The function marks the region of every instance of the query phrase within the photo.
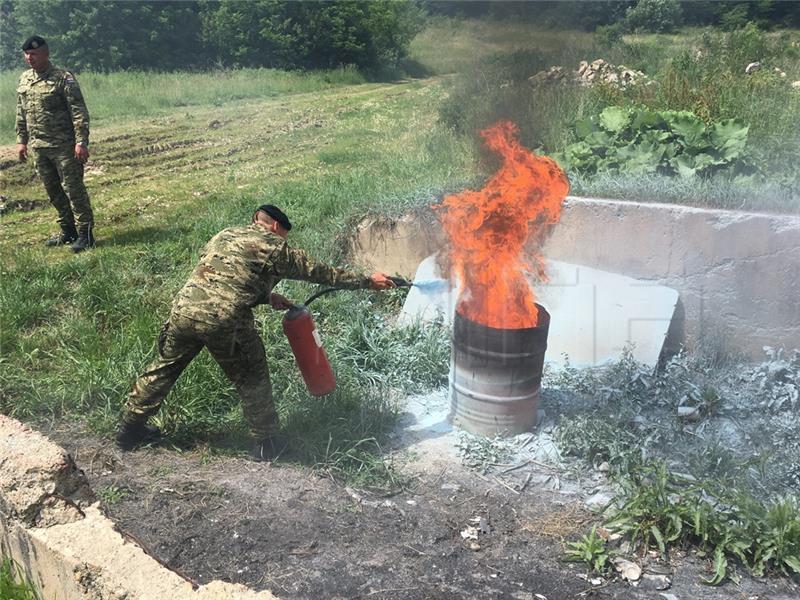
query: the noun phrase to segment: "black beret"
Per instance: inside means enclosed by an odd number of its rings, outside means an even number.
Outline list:
[[[25,51],[47,46],[45,39],[37,35],[33,35],[24,42],[22,46],[22,50]]]
[[[264,212],[277,222],[288,231],[292,230],[292,225],[287,216],[276,206],[269,204],[258,206],[257,212]]]

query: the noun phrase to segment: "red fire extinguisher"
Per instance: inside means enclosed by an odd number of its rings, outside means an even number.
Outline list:
[[[296,303],[285,315],[282,322],[283,328],[309,393],[315,396],[321,396],[332,392],[336,386],[336,379],[329,362],[311,314],[306,305]]]

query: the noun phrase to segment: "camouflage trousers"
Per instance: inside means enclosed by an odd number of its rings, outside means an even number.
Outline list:
[[[60,225],[71,227],[77,222],[79,228],[93,225],[93,213],[87,191],[83,179],[85,166],[74,157],[74,146],[55,147],[57,148],[31,148],[32,155],[36,172],[43,182],[50,201],[58,213],[58,221]]]
[[[126,423],[142,423],[158,411],[163,401],[183,371],[205,346],[237,389],[242,402],[244,416],[252,434],[257,439],[265,438],[277,429],[278,421],[273,404],[272,391],[263,343],[254,325],[252,318],[231,324],[207,324],[173,313],[161,332],[158,345],[159,356],[138,379],[128,398],[123,418]]]

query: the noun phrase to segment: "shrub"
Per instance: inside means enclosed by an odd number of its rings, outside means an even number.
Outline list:
[[[655,112],[643,109],[637,110],[608,106],[599,116],[579,121],[576,130],[580,139],[556,158],[568,168],[584,174],[602,172],[653,173],[691,177],[695,175],[710,175],[723,169],[732,169],[739,174],[748,170],[744,158],[749,128],[740,121],[731,119],[707,125],[695,115],[686,111],[671,111]]]
[[[670,32],[680,25],[682,18],[682,12],[680,4],[677,0],[640,0],[637,4],[626,11],[625,21],[628,27],[634,31]]]

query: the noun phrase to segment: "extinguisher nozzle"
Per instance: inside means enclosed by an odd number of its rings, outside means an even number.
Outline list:
[[[410,287],[414,284],[404,278],[397,276],[392,276],[388,278],[398,287]]]

